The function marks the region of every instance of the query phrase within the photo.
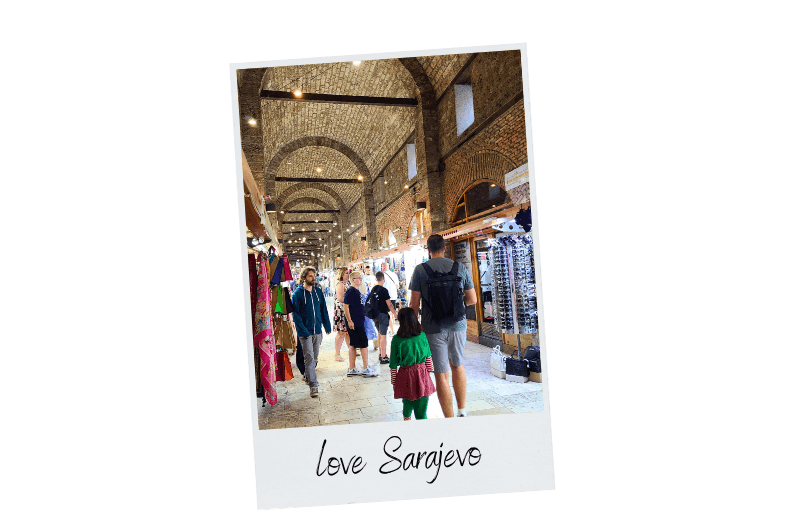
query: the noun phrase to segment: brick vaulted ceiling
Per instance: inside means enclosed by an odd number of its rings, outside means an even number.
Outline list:
[[[287,91],[299,89],[305,93],[403,98],[421,98],[414,79],[399,59],[363,60],[360,65],[345,62],[244,69],[238,70],[240,113],[243,148],[259,185],[266,193],[271,194],[266,180],[272,177],[352,179],[365,172],[373,179],[414,131],[418,108],[405,107],[266,100],[260,98],[260,90]],[[359,183],[300,183],[289,181],[276,181],[274,192],[280,205],[294,204],[297,209],[319,208],[322,203],[332,208],[348,210],[363,197],[363,185]],[[417,57],[437,95],[439,97],[472,54]],[[245,118],[253,116],[259,121],[255,127],[248,124]],[[291,220],[300,220],[302,215],[292,215]],[[329,215],[319,220],[333,220]]]

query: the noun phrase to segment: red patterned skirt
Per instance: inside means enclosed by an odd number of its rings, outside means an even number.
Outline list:
[[[428,371],[424,363],[420,363],[409,366],[404,366],[399,368],[396,377],[394,389],[394,398],[399,399],[406,399],[412,401],[432,395],[436,390]]]

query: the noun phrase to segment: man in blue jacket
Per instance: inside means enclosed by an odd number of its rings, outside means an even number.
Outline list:
[[[305,376],[309,384],[311,397],[318,397],[318,386],[316,374],[316,369],[322,337],[322,328],[324,328],[327,334],[331,334],[331,326],[326,304],[321,289],[315,285],[316,271],[313,267],[307,267],[302,270],[299,280],[302,284],[295,289],[292,296],[292,304],[294,308],[293,318],[298,337],[304,351]]]

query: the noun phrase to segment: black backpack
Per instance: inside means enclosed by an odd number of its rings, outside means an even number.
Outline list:
[[[464,295],[462,278],[458,275],[459,263],[454,261],[450,272],[446,273],[434,272],[427,263],[421,263],[428,276],[427,282],[428,298],[423,300],[431,314],[431,318],[438,323],[453,323],[458,321],[466,315],[466,310],[463,300]]]
[[[374,319],[378,318],[379,314],[379,303],[377,299],[376,287],[373,287],[366,300],[364,308],[365,312],[365,316],[370,319]]]

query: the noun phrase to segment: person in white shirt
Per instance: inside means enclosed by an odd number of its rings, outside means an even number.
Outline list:
[[[388,262],[384,262],[381,266],[381,270],[384,274],[385,279],[384,286],[389,292],[391,302],[394,308],[399,310],[398,301],[398,293],[399,281],[395,273],[390,270],[388,266]],[[390,321],[389,330],[393,335],[394,322],[394,318],[391,313],[389,316]]]

